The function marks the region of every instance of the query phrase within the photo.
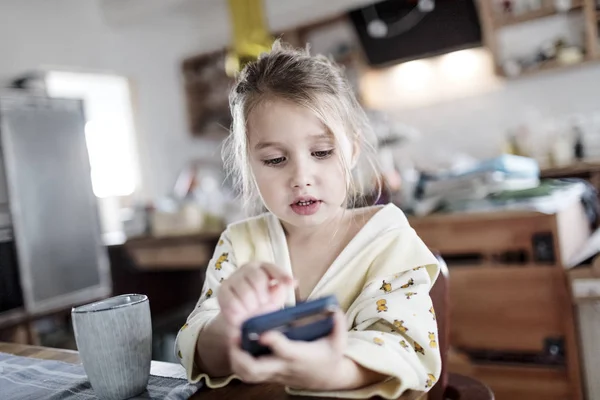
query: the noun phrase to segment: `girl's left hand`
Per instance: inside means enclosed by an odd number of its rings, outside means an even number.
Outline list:
[[[294,341],[290,340],[281,333],[276,331],[271,331],[262,335],[260,339],[261,344],[271,348],[273,354],[256,358],[240,348],[239,339],[231,342],[230,349],[230,360],[233,373],[246,383],[274,382],[295,388],[311,390],[334,390],[340,383],[337,373],[345,370],[342,365],[351,361],[343,356],[346,348],[347,332],[344,314],[338,310],[334,313],[334,327],[332,333],[327,337],[312,342]]]

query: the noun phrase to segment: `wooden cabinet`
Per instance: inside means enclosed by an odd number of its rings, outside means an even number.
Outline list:
[[[565,368],[544,368],[527,366],[511,365],[506,366],[489,364],[481,364],[474,366],[471,372],[473,377],[489,385],[492,389],[496,400],[508,399],[513,400],[561,400],[578,398],[576,394],[571,390],[568,373]]]
[[[226,74],[225,67],[226,49],[189,58],[182,62],[182,75],[187,106],[189,132],[196,136],[206,135],[210,133],[217,133],[217,136],[225,137],[231,123],[231,115],[229,110],[228,95],[234,80]]]
[[[590,235],[590,229],[584,209],[578,202],[574,202],[556,214],[547,214],[536,212],[522,212],[516,211],[481,213],[436,214],[422,218],[412,218],[410,223],[428,246],[440,252],[449,264],[458,264],[472,262],[479,264],[485,263],[502,264],[517,264],[521,265],[526,263],[552,265],[564,264],[573,257]]]
[[[564,289],[562,273],[558,268],[529,266],[525,267],[499,268],[491,266],[452,267],[450,296],[451,312],[451,342],[453,346],[462,349],[484,350],[501,352],[520,353],[542,353],[546,351],[546,340],[563,336],[565,331],[564,308],[569,302]]]
[[[583,245],[590,235],[590,225],[580,202],[576,201],[553,215],[534,212],[510,212],[433,215],[428,217],[411,219],[410,223],[427,245],[440,253],[449,265],[451,347],[469,359],[469,374],[490,386],[499,400],[530,399],[582,399],[579,352],[573,307],[566,272],[563,266]]]

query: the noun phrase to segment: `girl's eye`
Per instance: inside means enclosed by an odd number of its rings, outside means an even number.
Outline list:
[[[263,160],[264,165],[272,165],[270,166],[278,165],[284,162],[285,161],[285,157],[278,157],[271,159]]]
[[[324,159],[329,157],[333,154],[334,150],[332,148],[331,150],[321,151],[316,151],[312,153],[313,156],[319,159]]]

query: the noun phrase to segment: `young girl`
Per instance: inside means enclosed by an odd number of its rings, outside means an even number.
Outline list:
[[[227,164],[235,175],[246,204],[269,210],[258,216],[229,226],[222,235],[206,273],[206,280],[199,302],[177,336],[176,352],[192,383],[204,378],[210,388],[223,387],[235,377],[249,383],[274,382],[285,385],[288,392],[294,394],[362,398],[378,395],[395,399],[408,389],[426,391],[434,385],[440,374],[441,362],[437,341],[437,327],[429,291],[438,274],[436,259],[409,225],[403,213],[393,205],[358,208],[355,200],[363,197],[365,185],[360,182],[370,177],[364,166],[375,167],[369,148],[369,127],[364,113],[340,70],[324,57],[310,55],[305,51],[291,49],[277,42],[271,52],[245,67],[230,95],[233,122],[231,135],[224,148]],[[272,355],[255,358],[240,348],[240,326],[247,318],[334,293],[340,304],[332,335],[313,342],[292,342],[279,332],[265,333],[259,341],[272,349]]]

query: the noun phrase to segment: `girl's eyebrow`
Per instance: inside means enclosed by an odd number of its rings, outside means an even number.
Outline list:
[[[333,135],[329,133],[319,133],[321,134],[313,135],[312,134],[312,139],[316,141],[320,141],[331,140],[333,139]]]
[[[258,142],[254,147],[254,149],[258,151],[269,147],[282,147],[282,144],[278,142],[266,141],[264,142]],[[333,138],[332,134],[328,133],[319,133],[317,134],[310,135],[310,136],[313,141],[331,141],[334,139]]]
[[[255,146],[255,150],[259,150],[270,147],[280,147],[281,145],[280,143],[274,142],[258,142]]]
[[[310,135],[309,139],[311,143],[326,143],[331,144],[335,143],[335,138],[333,134],[327,131],[327,132],[320,131],[319,133],[314,134]]]

